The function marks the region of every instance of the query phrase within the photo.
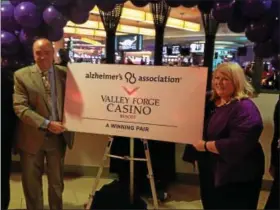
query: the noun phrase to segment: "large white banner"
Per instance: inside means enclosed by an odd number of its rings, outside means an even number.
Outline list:
[[[64,122],[67,129],[71,131],[119,136],[123,136],[147,139],[184,143],[193,143],[198,140],[202,139],[204,111],[207,69],[199,67],[179,67],[151,66],[91,64],[71,64],[67,77],[66,92],[64,110],[65,117]]]

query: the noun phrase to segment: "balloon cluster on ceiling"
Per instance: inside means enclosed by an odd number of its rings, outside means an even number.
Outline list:
[[[280,43],[279,35],[280,2],[279,0],[227,0],[225,1],[216,1],[213,8],[212,13],[213,17],[220,23],[227,23],[228,28],[233,32],[238,33],[244,32],[248,40],[255,43],[254,50],[255,54],[260,57],[267,58],[279,53],[279,49]]]
[[[89,11],[93,9],[97,2],[93,0],[11,0],[1,3],[1,54],[2,52],[1,67],[12,66],[15,68],[23,66],[31,62],[33,58],[32,53],[32,45],[35,40],[39,38],[48,38],[49,40],[54,42],[60,40],[63,36],[63,29],[69,20],[77,24],[85,23],[89,18]]]
[[[1,3],[1,34],[2,66],[9,65],[11,60],[14,65],[23,65],[22,58],[32,59],[32,45],[34,41],[40,37],[45,37],[52,41],[59,41],[63,36],[63,28],[69,20],[77,24],[85,23],[89,18],[89,12],[97,5],[102,11],[111,11],[116,3],[123,3],[127,0],[9,0]],[[229,29],[236,33],[240,33],[245,32],[246,37],[251,41],[255,43],[255,53],[261,57],[269,57],[275,54],[279,53],[279,0],[165,0],[168,5],[172,7],[184,6],[185,7],[192,7],[197,5],[199,10],[204,13],[211,14],[219,23],[227,23]],[[132,4],[138,7],[142,7],[151,2],[156,2],[162,0],[131,0]]]

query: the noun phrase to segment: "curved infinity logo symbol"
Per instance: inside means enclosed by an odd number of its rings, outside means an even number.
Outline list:
[[[137,80],[134,74],[135,73],[128,72],[125,74],[125,78],[127,82],[131,84],[135,84]]]

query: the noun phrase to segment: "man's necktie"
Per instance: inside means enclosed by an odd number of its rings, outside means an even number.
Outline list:
[[[50,106],[51,109],[52,100],[51,102],[51,86],[49,80],[49,73],[48,71],[44,71],[43,73],[42,71],[42,79],[45,90],[47,94],[48,102]]]
[[[57,117],[56,113],[57,113],[56,107],[53,107],[52,97],[51,92],[51,86],[49,78],[50,74],[49,76],[50,72],[48,71],[44,71],[46,72],[42,72],[42,79],[44,86],[47,96],[47,99],[49,107],[51,111],[51,116],[50,120],[56,120],[56,115]]]

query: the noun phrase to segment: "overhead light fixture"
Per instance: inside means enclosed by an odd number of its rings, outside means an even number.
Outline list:
[[[153,14],[148,12],[144,12],[144,11],[126,8],[123,8],[122,12],[121,19],[134,20],[141,22],[143,22],[149,24],[153,24]],[[189,22],[191,21],[186,21],[179,19],[171,17],[169,17],[167,21],[166,27],[175,28],[183,30],[198,32],[201,30],[201,27],[199,23]],[[99,10],[97,6],[95,6],[93,10],[90,11],[91,14],[95,14],[99,15]]]
[[[95,31],[94,35],[97,36],[102,37],[106,37],[106,32],[102,30],[95,30]]]
[[[155,30],[154,29],[140,28],[139,29],[139,34],[153,37],[155,36]]]
[[[73,27],[64,27],[64,33],[72,34],[85,35],[91,36],[106,37],[106,32],[104,30],[88,29]],[[121,33],[117,32],[116,35],[123,35],[126,33]]]
[[[83,24],[79,24],[79,27],[86,28],[98,28],[99,26],[97,21],[87,21],[87,22]]]
[[[138,34],[139,32],[139,28],[134,26],[124,25],[119,24],[117,28],[117,31],[129,33]]]
[[[143,22],[150,24],[153,24],[153,17],[152,13],[146,13],[145,16],[145,20]]]
[[[117,32],[126,33],[132,33],[139,34],[147,36],[155,36],[155,31],[154,29],[150,29],[133,26],[126,25],[122,24],[119,24],[117,28]],[[73,27],[77,29],[88,29],[93,30],[91,29],[96,29],[104,31],[105,29],[102,22],[94,21],[92,21],[90,20],[83,24],[76,24],[70,21],[67,23],[67,27]],[[82,33],[87,34],[89,31],[84,30]],[[65,29],[68,30],[73,30],[71,29]]]
[[[95,33],[95,30],[90,29],[76,28],[76,32],[77,34],[81,34],[93,36],[95,35],[94,31]]]
[[[65,27],[63,28],[64,32],[64,33],[68,33],[73,34],[76,32],[75,28],[69,27]]]
[[[184,21],[179,19],[172,18],[168,18],[166,25],[170,27],[181,29],[184,28]]]
[[[187,21],[184,21],[184,27],[183,25],[184,29],[185,29],[189,31],[198,32],[201,30],[200,25],[200,24],[195,23]]]
[[[144,21],[145,19],[145,12],[143,11],[131,9],[125,8],[123,8],[121,18],[126,19],[138,21]]]
[[[104,44],[102,44],[102,43],[92,39],[82,37],[80,40],[89,44],[97,46],[104,46]]]

